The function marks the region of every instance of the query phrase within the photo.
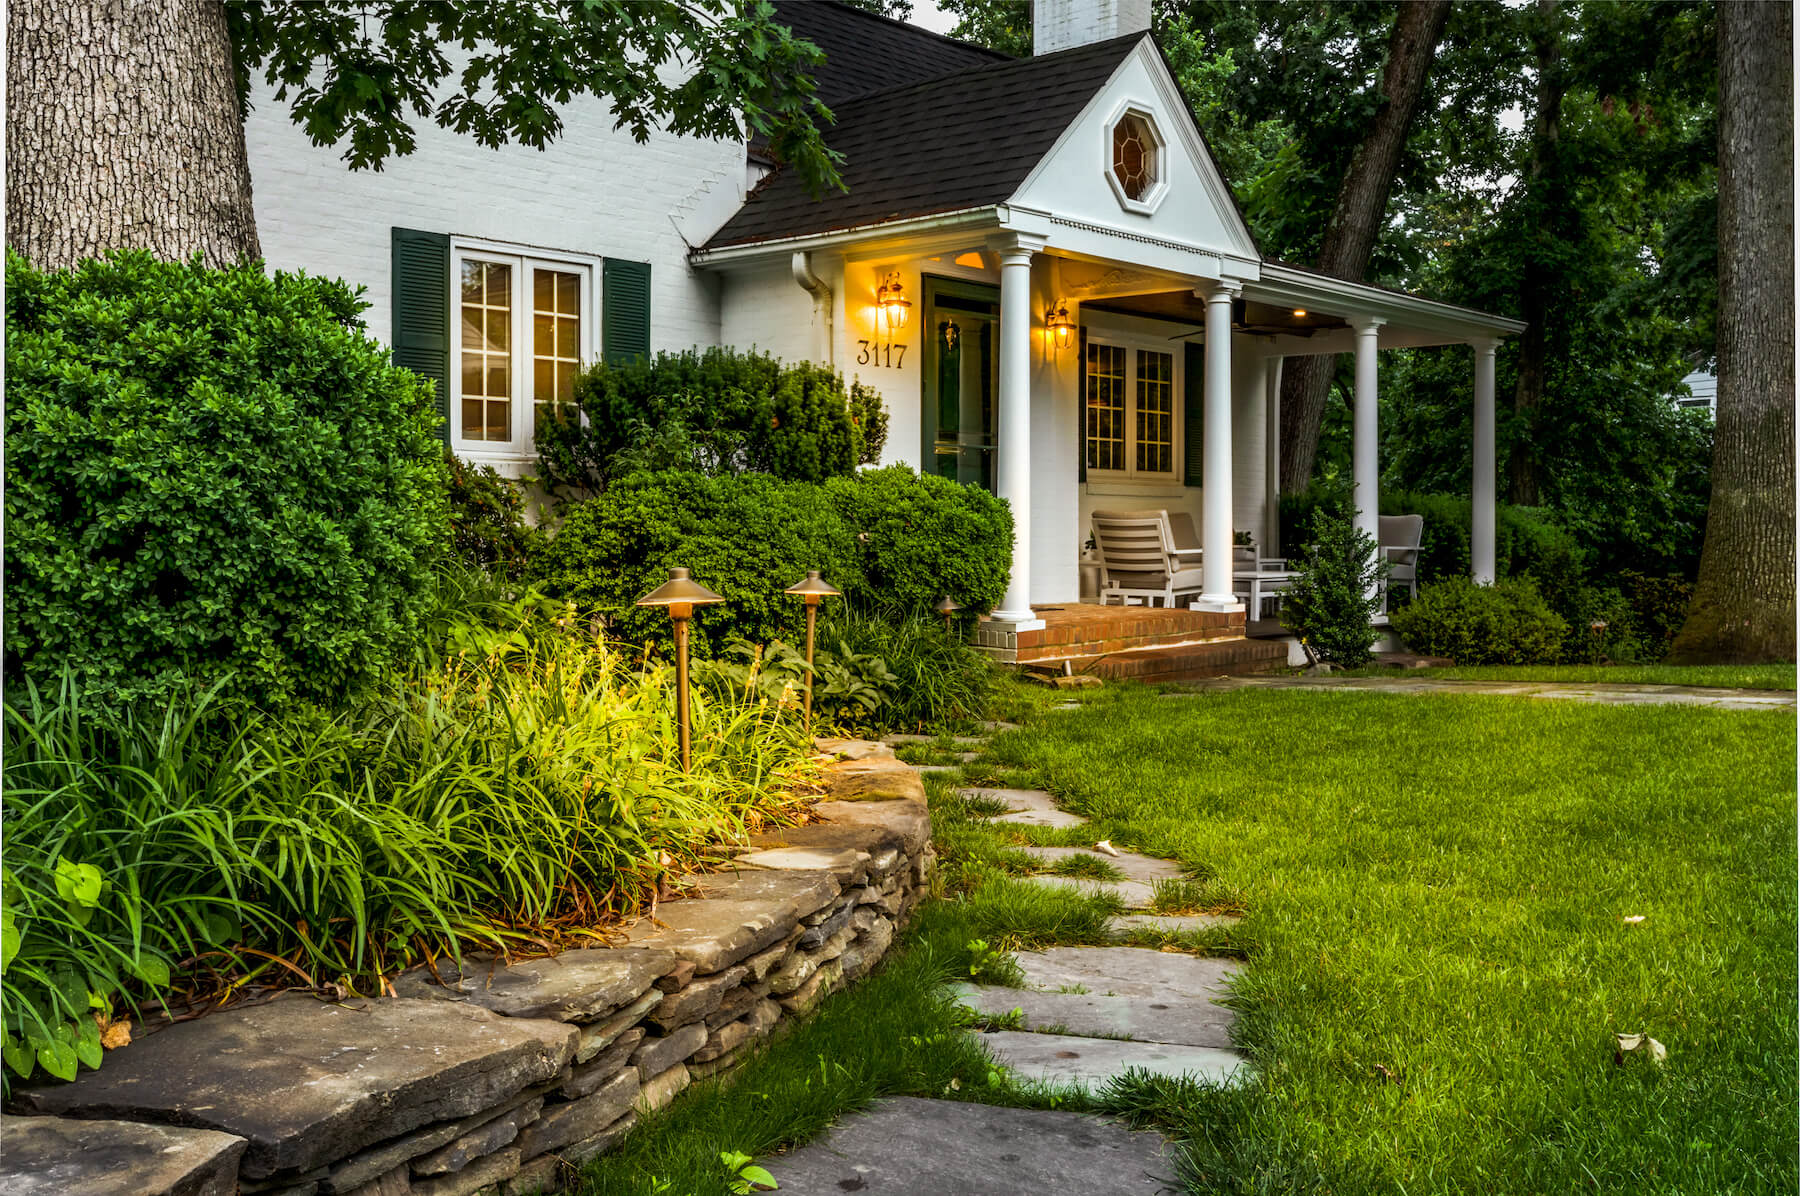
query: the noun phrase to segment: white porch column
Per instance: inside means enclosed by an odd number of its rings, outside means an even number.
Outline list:
[[[1269,357],[1265,362],[1265,520],[1263,540],[1259,556],[1282,557],[1280,526],[1280,485],[1281,387],[1284,357]]]
[[[1232,370],[1231,355],[1233,302],[1241,287],[1219,282],[1206,295],[1203,410],[1202,593],[1195,608],[1210,611],[1233,611],[1242,609],[1233,592]]]
[[[1472,507],[1471,550],[1473,579],[1477,584],[1490,585],[1496,580],[1496,485],[1495,404],[1495,361],[1498,342],[1490,339],[1471,342],[1475,357],[1472,450]]]
[[[1376,318],[1360,318],[1352,321],[1355,337],[1355,375],[1352,448],[1354,521],[1357,528],[1379,543],[1378,384],[1377,356],[1379,328],[1384,321]]]
[[[1015,526],[1011,573],[1002,603],[991,617],[996,620],[1014,623],[1033,623],[1036,619],[1030,605],[1031,488],[1031,360],[1030,341],[1033,316],[1031,305],[1031,265],[1037,245],[1016,238],[994,245],[1000,256],[999,402],[996,457],[997,495],[1008,502]]]

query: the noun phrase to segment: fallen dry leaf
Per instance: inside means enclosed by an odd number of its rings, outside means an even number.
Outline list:
[[[1646,1034],[1629,1034],[1615,1033],[1616,1046],[1615,1055],[1615,1062],[1622,1067],[1626,1063],[1626,1055],[1641,1052],[1653,1062],[1659,1065],[1666,1061],[1668,1054],[1667,1048],[1657,1040]]]
[[[132,1022],[128,1019],[119,1019],[108,1022],[103,1020],[100,1014],[96,1014],[96,1021],[100,1023],[101,1035],[100,1041],[104,1049],[111,1050],[128,1045],[132,1042],[131,1030]]]
[[[1120,854],[1117,849],[1113,847],[1109,840],[1100,840],[1095,846],[1097,850],[1110,856],[1116,857]]]
[[[1623,918],[1622,921],[1626,924],[1637,924],[1646,921],[1646,915],[1631,915]]]

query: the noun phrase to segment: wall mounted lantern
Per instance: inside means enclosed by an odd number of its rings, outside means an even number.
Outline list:
[[[690,578],[688,568],[677,567],[669,569],[669,581],[637,600],[637,606],[667,608],[672,623],[676,648],[677,698],[681,768],[685,773],[690,767],[690,734],[688,656],[688,624],[696,606],[714,604],[726,601],[723,597]]]
[[[811,724],[816,622],[819,606],[824,598],[841,595],[841,591],[824,581],[819,570],[810,570],[803,580],[788,588],[783,592],[801,597],[805,603],[806,619],[806,653],[807,671],[804,700],[804,716],[809,729]]]
[[[932,609],[942,617],[947,632],[952,631],[953,616],[963,608],[948,596],[944,595],[934,604]]]
[[[1074,340],[1076,333],[1076,326],[1068,311],[1066,301],[1059,299],[1053,308],[1048,311],[1046,318],[1047,329],[1056,348],[1060,349],[1068,347]]]
[[[896,330],[906,328],[912,303],[905,296],[905,290],[899,271],[891,271],[879,285],[877,291],[877,306],[886,330],[890,334]]]

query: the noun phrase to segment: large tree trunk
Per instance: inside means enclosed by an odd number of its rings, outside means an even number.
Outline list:
[[[1450,12],[1450,0],[1421,0],[1399,6],[1380,87],[1382,102],[1368,131],[1349,163],[1325,236],[1317,264],[1324,273],[1349,281],[1362,281],[1385,216],[1397,166],[1422,95],[1427,74]],[[1337,364],[1335,355],[1291,357],[1284,366],[1282,388],[1282,491],[1295,492],[1306,488],[1312,474],[1327,397]]]
[[[1726,0],[1718,6],[1719,70],[1719,264],[1717,421],[1708,522],[1696,589],[1686,623],[1672,646],[1670,660],[1680,663],[1794,661],[1796,654],[1795,487],[1794,152],[1791,6],[1759,0]]]
[[[1546,387],[1548,344],[1548,315],[1553,272],[1545,268],[1540,253],[1527,253],[1521,278],[1520,317],[1528,325],[1521,337],[1514,397],[1515,429],[1509,460],[1508,499],[1516,505],[1537,506],[1541,501],[1536,430]],[[1551,222],[1559,217],[1563,206],[1556,180],[1561,172],[1557,157],[1563,101],[1566,89],[1562,64],[1562,38],[1558,17],[1559,0],[1538,0],[1538,22],[1534,38],[1538,69],[1537,102],[1526,186],[1539,203],[1542,222],[1529,234],[1538,237],[1555,237]]]
[[[119,248],[146,248],[164,260],[184,260],[197,253],[211,266],[260,257],[225,8],[218,0],[7,0],[6,237],[12,246],[41,268],[63,268]]]

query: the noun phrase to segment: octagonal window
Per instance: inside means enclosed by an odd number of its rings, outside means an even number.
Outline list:
[[[1133,201],[1142,201],[1155,185],[1158,177],[1158,140],[1146,121],[1136,113],[1126,113],[1114,126],[1112,140],[1113,173],[1124,196]]]

